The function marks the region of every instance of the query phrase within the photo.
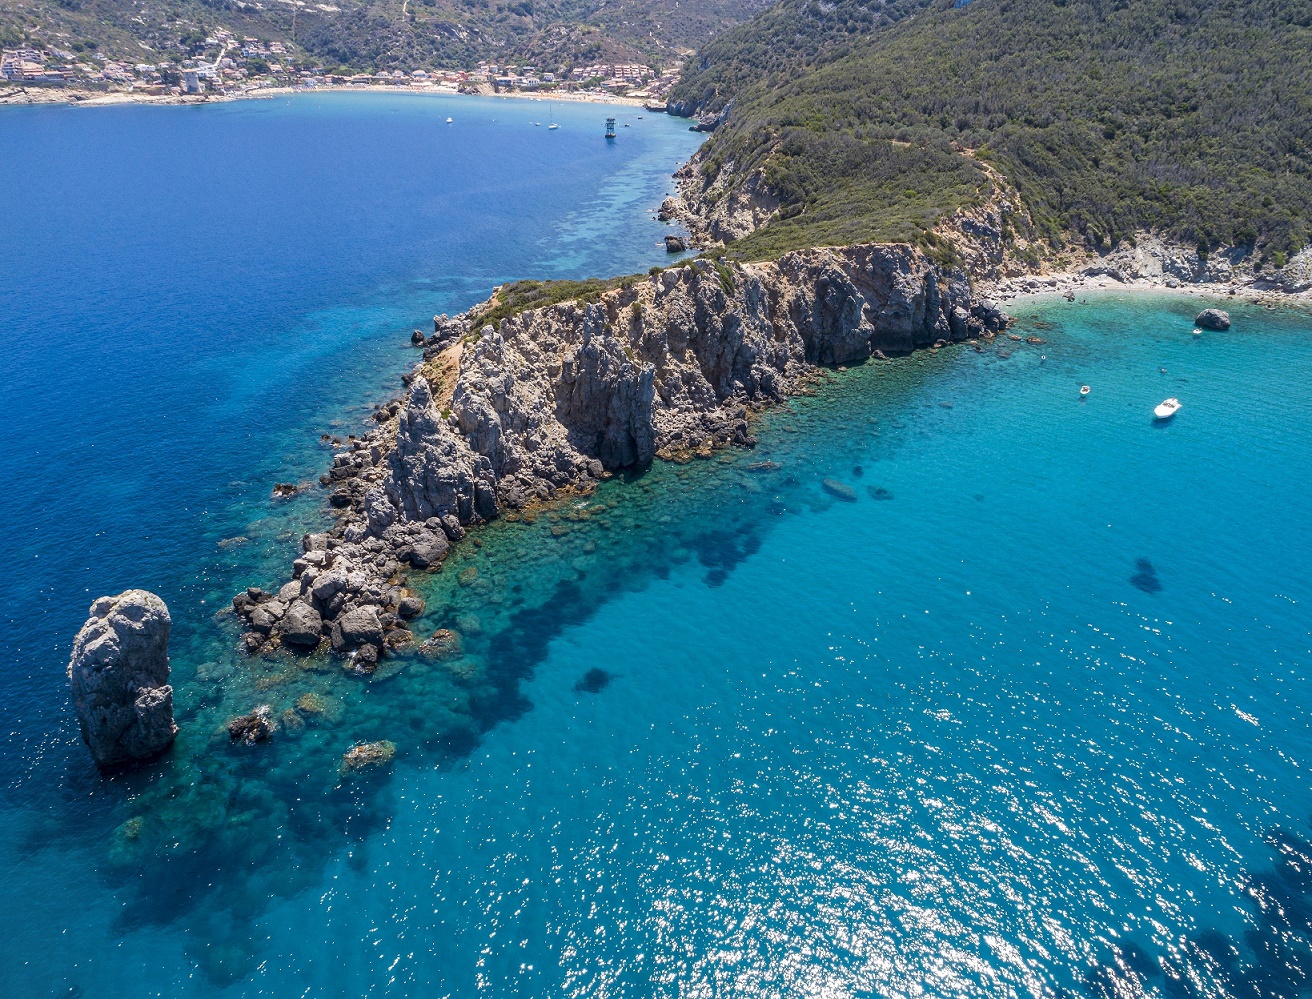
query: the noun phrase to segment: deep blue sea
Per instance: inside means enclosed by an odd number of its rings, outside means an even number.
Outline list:
[[[5,625],[4,808],[0,813],[0,981],[11,996],[1133,997],[1299,996],[1312,977],[1312,694],[1305,679],[1312,652],[1312,315],[1232,304],[1231,332],[1192,334],[1198,298],[1101,295],[1014,305],[1023,336],[830,372],[814,392],[760,418],[758,447],[610,481],[595,494],[476,532],[441,573],[416,582],[429,600],[418,629],[456,629],[463,650],[442,662],[400,658],[365,681],[326,661],[244,658],[226,604],[240,586],[278,582],[302,530],[323,523],[322,491],[274,502],[273,482],[313,480],[329,458],[318,437],[360,426],[410,361],[408,333],[510,278],[625,273],[663,262],[651,210],[698,139],[677,122],[646,115],[610,146],[599,140],[603,108],[563,106],[555,133],[533,102],[340,95],[186,108],[6,109],[0,116],[0,336],[6,372],[0,597]],[[98,778],[79,743],[63,677],[70,643],[93,597],[132,586],[157,590],[174,612],[173,667],[182,736],[169,759],[138,774]],[[259,702],[296,715],[267,747],[232,749],[221,722]],[[396,764],[374,775],[340,775],[339,755],[357,739],[394,740]],[[1169,395],[1185,404],[1170,424],[1154,424],[1150,408]],[[855,502],[823,488],[826,477],[853,487]]]

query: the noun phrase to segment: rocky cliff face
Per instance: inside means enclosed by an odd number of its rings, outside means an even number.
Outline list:
[[[528,311],[476,332],[477,342],[465,345],[446,418],[438,411],[430,385],[418,379],[400,419],[379,502],[366,509],[369,535],[379,536],[395,523],[452,515],[463,523],[490,518],[501,505],[522,506],[561,487],[585,486],[614,469],[647,462],[665,453],[750,441],[747,408],[786,396],[810,366],[860,363],[876,352],[903,353],[941,341],[961,340],[1003,327],[1002,317],[988,306],[972,303],[964,274],[943,272],[910,246],[879,246],[797,252],[765,265],[728,265],[699,261],[650,276],[588,304],[570,303]]]
[[[174,722],[168,651],[171,620],[167,607],[158,596],[143,590],[130,590],[113,597],[101,597],[90,607],[90,617],[75,638],[68,673],[82,735],[98,766],[105,768],[154,757],[170,746],[178,730]]]
[[[679,189],[679,197],[668,199],[662,206],[662,216],[680,220],[687,226],[695,244],[704,247],[740,239],[766,224],[780,209],[781,201],[765,182],[760,173],[749,175],[742,184],[737,184],[734,164],[728,162],[711,176],[703,172],[704,161],[700,151],[674,175]]]
[[[587,490],[616,469],[721,446],[751,444],[750,409],[788,396],[815,366],[860,363],[871,357],[990,334],[1005,327],[1006,319],[988,303],[973,302],[965,273],[943,271],[916,249],[904,244],[793,252],[772,263],[746,265],[700,260],[641,278],[586,303],[569,302],[521,313],[475,330],[465,321],[440,321],[405,401],[380,412],[381,427],[336,458],[330,475],[341,520],[328,537],[309,536],[295,579],[275,595],[257,590],[233,602],[252,624],[251,648],[262,648],[264,637],[310,645],[308,627],[317,613],[321,635],[343,651],[369,644],[381,652],[406,639],[401,604],[407,593],[389,581],[401,566],[435,568],[467,524],[488,520],[504,507],[521,507],[565,489]],[[382,623],[366,637],[340,623],[361,606],[375,608]],[[294,633],[285,623],[296,613]]]

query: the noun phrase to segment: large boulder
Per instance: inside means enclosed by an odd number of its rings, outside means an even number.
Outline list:
[[[164,601],[154,593],[132,589],[115,596],[101,597],[91,605],[90,616],[74,640],[68,674],[81,734],[99,768],[106,768],[155,757],[171,746],[178,730],[173,718],[173,689],[168,683],[170,668],[168,654],[171,619]]]
[[[334,622],[332,630],[332,644],[336,650],[353,649],[365,644],[380,645],[383,637],[383,626],[375,606],[369,605],[349,610]]]
[[[1199,313],[1195,320],[1196,325],[1202,328],[1214,330],[1227,330],[1231,324],[1230,317],[1225,311],[1214,308],[1208,308]]]
[[[278,625],[278,630],[284,645],[313,648],[319,644],[322,628],[322,620],[320,614],[306,602],[298,600],[291,604],[289,609]]]

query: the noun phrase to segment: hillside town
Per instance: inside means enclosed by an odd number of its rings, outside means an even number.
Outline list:
[[[94,43],[76,43],[68,49],[25,47],[0,51],[0,98],[16,87],[49,90],[72,89],[154,97],[235,96],[272,88],[387,87],[458,93],[498,93],[535,92],[632,99],[661,105],[680,75],[676,66],[660,71],[650,66],[638,64],[598,64],[547,68],[528,65],[479,63],[473,70],[426,68],[355,73],[309,64],[281,42],[240,36],[225,30],[216,30],[204,37],[205,55],[194,58],[179,58],[135,63],[109,58],[96,51]]]

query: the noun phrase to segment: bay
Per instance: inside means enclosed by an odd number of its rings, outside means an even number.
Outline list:
[[[276,504],[267,497],[275,478],[314,477],[325,453],[313,443],[388,394],[406,360],[403,333],[423,316],[535,269],[563,275],[641,270],[662,230],[636,211],[664,194],[665,157],[692,141],[676,128],[648,172],[613,174],[561,196],[633,228],[631,239],[595,224],[596,212],[543,224],[536,254],[447,270],[470,285],[425,287],[413,255],[341,263],[328,273],[236,267],[253,291],[214,291],[214,279],[140,267],[97,285],[93,267],[54,249],[6,298],[5,331],[25,331],[46,346],[12,358],[20,399],[5,405],[20,440],[48,440],[51,451],[24,456],[6,521],[49,534],[20,541],[3,583],[17,636],[8,676],[10,806],[0,830],[6,911],[24,913],[0,944],[4,980],[17,995],[1295,995],[1303,987],[1308,847],[1311,320],[1305,313],[1233,306],[1231,332],[1194,336],[1190,296],[1091,296],[1018,303],[1019,331],[1042,345],[1006,339],[825,373],[814,394],[763,415],[754,452],[730,452],[605,483],[595,495],[496,523],[436,575],[417,581],[429,602],[417,631],[448,627],[461,635],[460,652],[370,682],[330,665],[244,659],[234,623],[214,616],[238,584],[274,582],[303,527],[322,523],[317,498]],[[184,732],[168,764],[103,782],[82,757],[61,684],[68,643],[86,602],[129,584],[164,592],[179,624],[173,651]],[[265,699],[282,713],[308,693],[320,698],[267,748],[243,753],[213,733],[231,712]],[[148,323],[112,324],[101,339],[58,319],[140,302],[207,302],[202,323],[178,322],[152,340]],[[346,777],[337,760],[356,739],[390,739],[398,756],[389,772]],[[392,106],[348,102],[324,112],[329,130],[368,129]],[[163,237],[154,222],[124,219],[124,239],[144,245]],[[84,278],[50,284],[47,304],[34,308],[37,274]],[[394,197],[408,218],[419,215],[429,188]],[[1185,403],[1165,424],[1150,413],[1168,395]],[[104,351],[79,370],[81,343]]]

